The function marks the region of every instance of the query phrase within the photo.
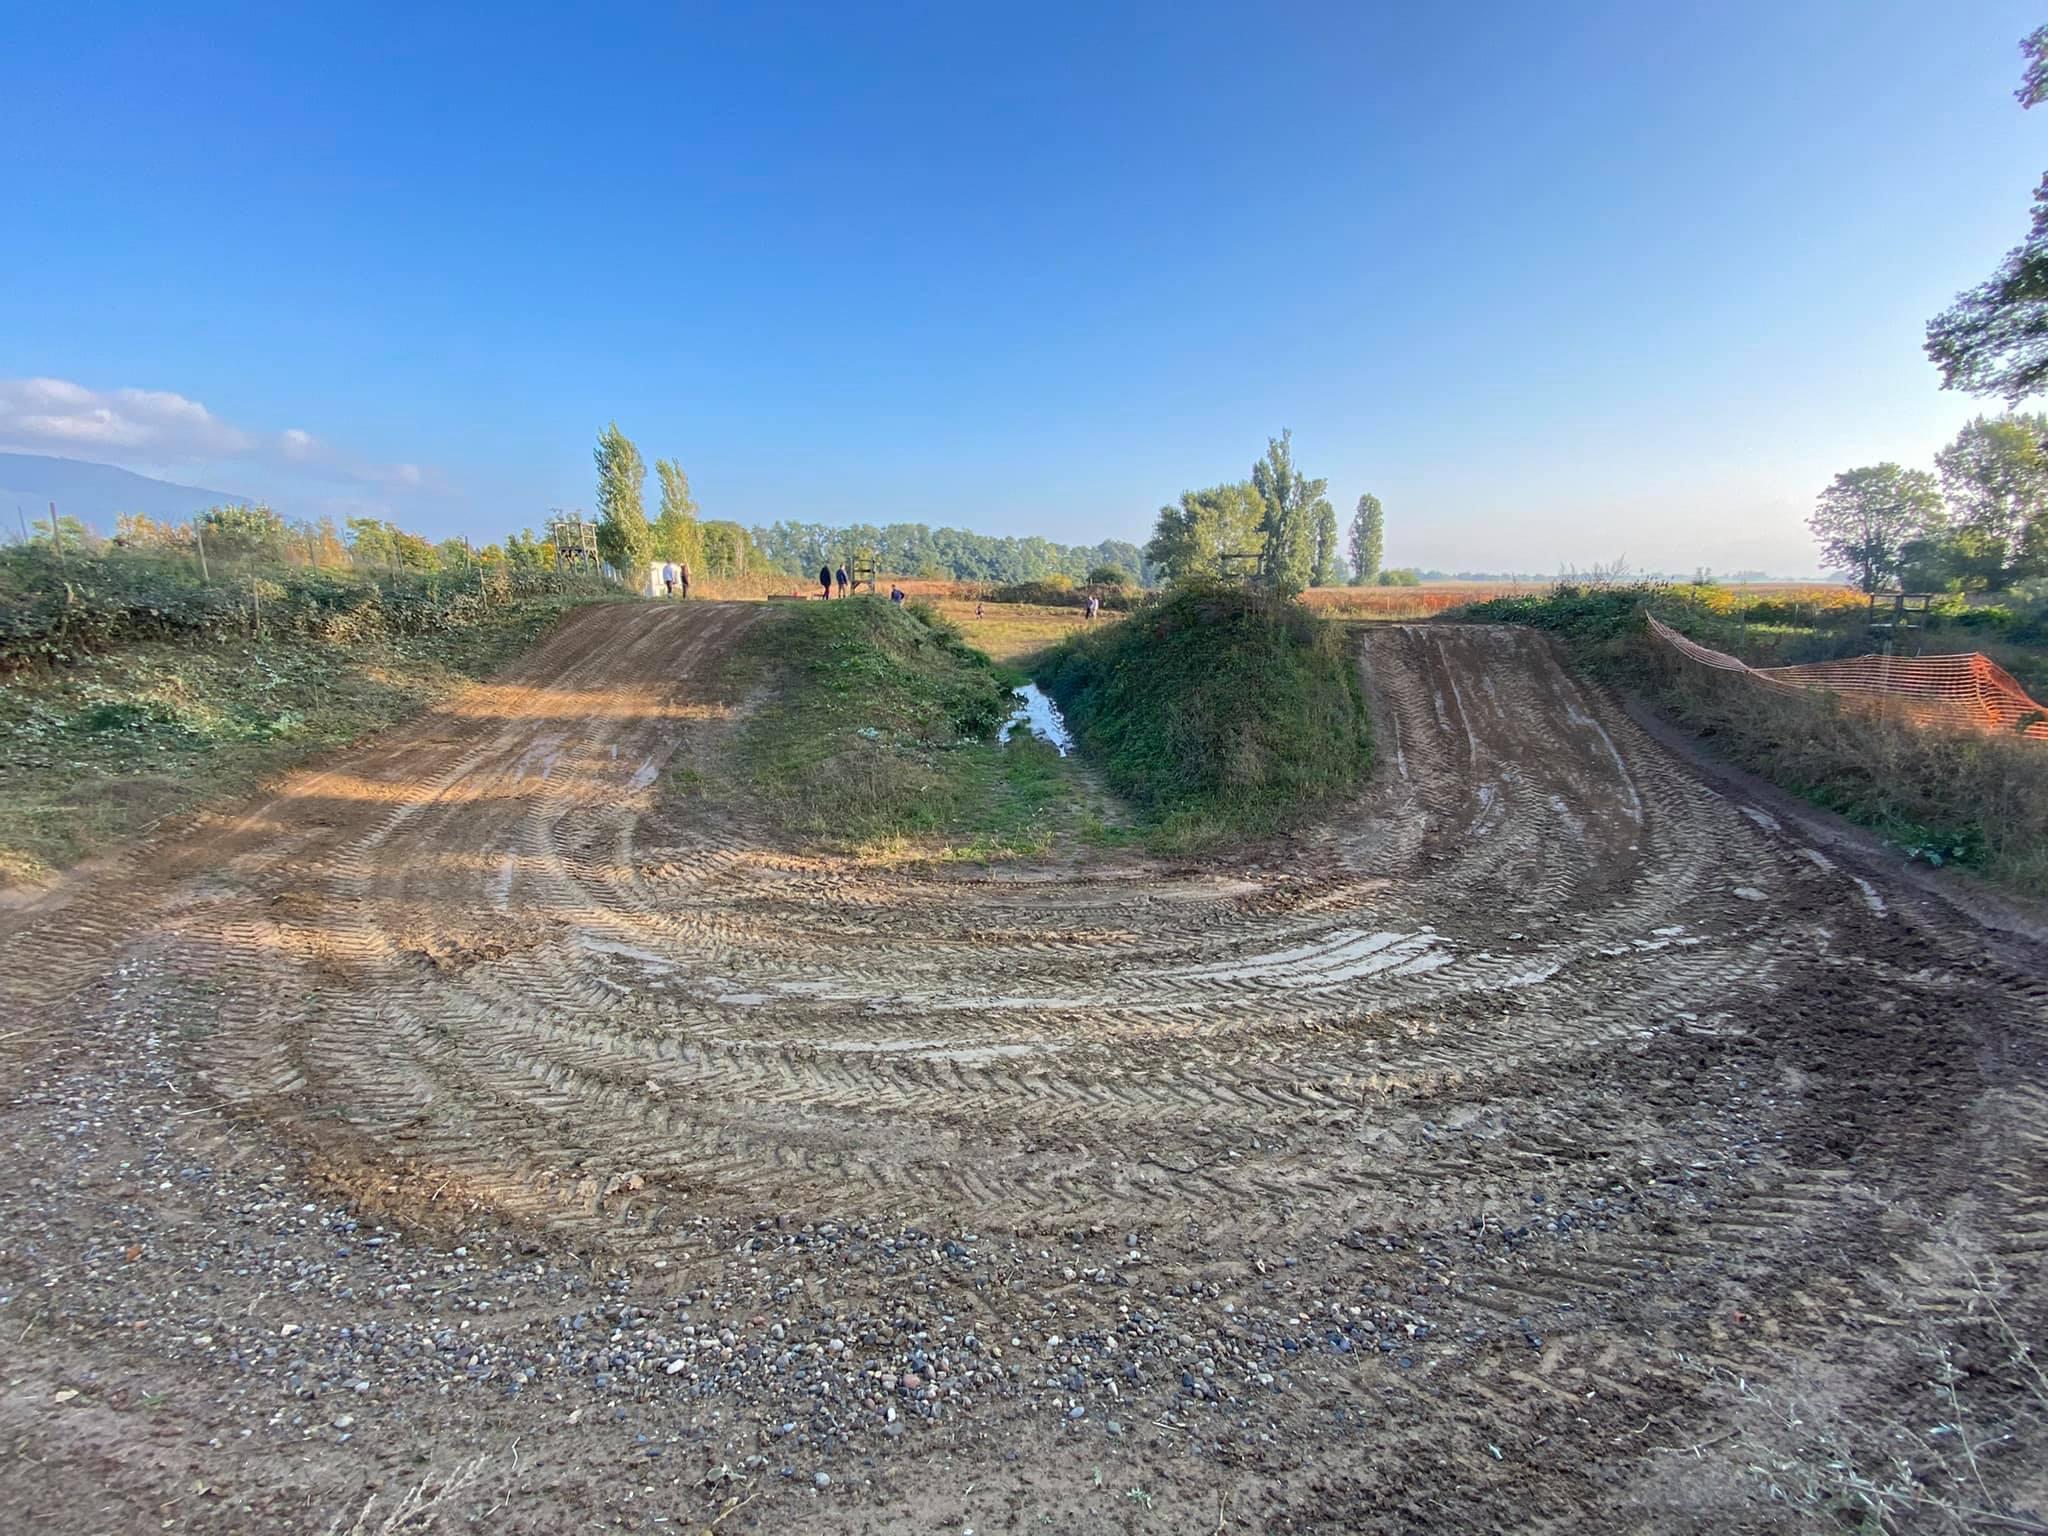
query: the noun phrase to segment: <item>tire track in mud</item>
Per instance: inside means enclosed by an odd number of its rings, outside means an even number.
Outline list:
[[[1656,1213],[1542,1256],[1492,1254],[1450,1289],[1472,1314],[1599,1313],[1685,1284],[1794,1295],[1817,1247],[1865,1256],[1873,1210],[1907,1203],[1929,1224],[1962,1220],[1996,1263],[2032,1274],[2048,1246],[2041,1062],[1997,1042],[2042,1022],[2042,985],[1986,959],[1967,934],[1911,918],[1866,877],[1796,844],[1767,814],[1709,791],[1525,630],[1443,626],[1376,627],[1359,640],[1384,759],[1373,789],[1333,818],[1225,868],[1122,859],[989,870],[862,868],[793,853],[763,827],[660,792],[668,764],[718,771],[741,703],[722,665],[758,607],[616,606],[578,614],[511,675],[312,774],[183,844],[6,917],[15,966],[0,982],[11,1015],[53,1019],[126,946],[158,947],[193,985],[191,1060],[222,1103],[407,1191],[441,1190],[592,1243],[658,1251],[685,1219],[722,1214],[950,1212],[987,1228],[1185,1220],[1218,1231],[1489,1229],[1539,1182],[1570,1198],[1628,1189]],[[1938,1297],[1907,1257],[1837,1265]]]

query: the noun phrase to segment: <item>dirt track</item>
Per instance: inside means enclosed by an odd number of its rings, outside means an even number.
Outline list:
[[[758,607],[589,609],[504,681],[296,781],[241,816],[94,871],[0,918],[15,1187],[1,1195],[0,1335],[14,1340],[0,1439],[20,1452],[15,1495],[45,1530],[313,1528],[484,1456],[442,1527],[701,1529],[839,1528],[1723,1530],[1787,1525],[1749,1465],[1796,1448],[1782,1405],[1844,1430],[1939,1421],[1922,1348],[1944,1341],[1976,1378],[1970,1411],[2019,1438],[1982,1452],[1985,1500],[2042,1518],[2037,1408],[2001,1378],[1991,1305],[2038,1342],[2048,1205],[2043,957],[1707,788],[1522,630],[1422,626],[1373,630],[1363,642],[1385,762],[1371,795],[1316,832],[1233,863],[1174,867],[1126,857],[997,868],[878,869],[809,858],[673,789],[676,767],[716,774],[732,724],[717,664]]]

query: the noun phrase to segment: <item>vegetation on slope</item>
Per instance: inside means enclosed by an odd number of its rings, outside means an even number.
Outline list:
[[[861,595],[842,600],[787,604],[752,629],[737,664],[773,679],[773,699],[749,718],[739,748],[753,795],[767,803],[790,834],[826,851],[906,851],[968,857],[989,857],[1044,850],[1078,788],[1053,746],[1025,737],[1001,745],[997,733],[1016,705],[1012,690],[1023,678],[967,645],[957,628],[925,604],[896,605],[879,596]]]
[[[1699,642],[1765,665],[1868,652],[1871,642],[1860,602],[1847,623],[1829,623],[1821,612],[1802,625],[1800,612],[1770,613],[1771,624],[1745,622],[1690,595],[1644,585],[1612,588],[1561,586],[1549,594],[1511,597],[1471,605],[1461,616],[1476,621],[1527,623],[1560,634],[1584,663],[1647,694],[1667,713],[1698,732],[1720,755],[1782,787],[1878,832],[1912,858],[1970,866],[2015,889],[2048,895],[2048,745],[2023,739],[1919,727],[1850,709],[1828,694],[1788,695],[1693,665],[1652,640],[1641,616],[1651,610]],[[2024,617],[1975,626],[1952,613],[1953,650],[1976,649],[1978,633],[2027,636]]]
[[[561,592],[439,610],[439,622],[426,628],[408,607],[394,623],[383,600],[343,609],[312,627],[265,622],[261,633],[227,622],[171,632],[178,638],[135,639],[39,666],[15,667],[0,688],[0,882],[43,877],[104,847],[148,833],[167,817],[230,802],[310,757],[391,725],[490,673],[524,649],[578,597]]]
[[[591,578],[549,568],[479,567],[465,573],[299,565],[270,560],[216,560],[205,575],[192,559],[114,549],[63,554],[43,543],[0,550],[0,676],[44,664],[63,666],[84,656],[146,641],[288,636],[334,644],[474,628],[495,610],[533,599],[557,600],[604,595],[616,590]]]
[[[1289,599],[1228,585],[1190,581],[1127,619],[1072,635],[1043,655],[1035,671],[1056,700],[1077,737],[1103,764],[1111,786],[1151,818],[1156,845],[1175,852],[1279,830],[1308,808],[1357,785],[1372,764],[1370,727],[1357,669],[1336,627]]]

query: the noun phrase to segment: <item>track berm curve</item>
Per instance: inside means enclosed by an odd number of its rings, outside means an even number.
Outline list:
[[[1804,840],[1777,815],[1710,789],[1582,681],[1542,636],[1468,625],[1374,627],[1358,643],[1373,703],[1381,766],[1357,801],[1308,830],[1237,856],[1171,863],[1119,852],[994,866],[874,864],[788,848],[761,819],[692,798],[728,765],[739,715],[723,662],[762,609],[748,605],[606,606],[577,613],[513,672],[283,785],[259,802],[2,910],[1,1044],[34,1084],[83,1070],[70,1046],[143,1016],[160,1042],[174,1136],[229,1160],[273,1148],[311,1189],[411,1233],[497,1221],[663,1295],[716,1291],[751,1319],[874,1293],[879,1233],[971,1234],[1022,1256],[996,1295],[970,1278],[944,1313],[957,1333],[1110,1338],[1127,1360],[1220,1298],[1278,1363],[1221,1392],[1173,1370],[1122,1378],[1112,1342],[1104,1383],[1235,1445],[1239,1425],[1264,1424],[1216,1485],[1263,1521],[1375,1528],[1716,1529],[1762,1517],[1746,1493],[1689,1492],[1661,1458],[1735,1423],[1723,1379],[1807,1384],[1825,1371],[1842,1410],[1881,1413],[1906,1389],[1904,1346],[1862,1349],[1884,1328],[1969,1326],[1987,1285],[2035,1324],[2048,1243],[2041,957]],[[1028,1382],[1003,1368],[968,1373],[969,1406],[919,1392],[904,1413],[943,1426],[1050,1433]],[[1441,1443],[1453,1502],[1386,1505],[1400,1459]],[[809,1280],[735,1273],[796,1233]],[[1323,1384],[1272,1393],[1275,1369]]]

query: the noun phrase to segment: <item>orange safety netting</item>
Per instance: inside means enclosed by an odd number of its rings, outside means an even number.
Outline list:
[[[1873,654],[1836,661],[1763,668],[1752,667],[1737,658],[1697,644],[1651,615],[1646,615],[1652,634],[1696,663],[1715,670],[1742,674],[1760,683],[1792,689],[1830,691],[1848,701],[1922,723],[2019,734],[2048,741],[2048,710],[2031,698],[2007,672],[1979,652],[1903,658]]]

